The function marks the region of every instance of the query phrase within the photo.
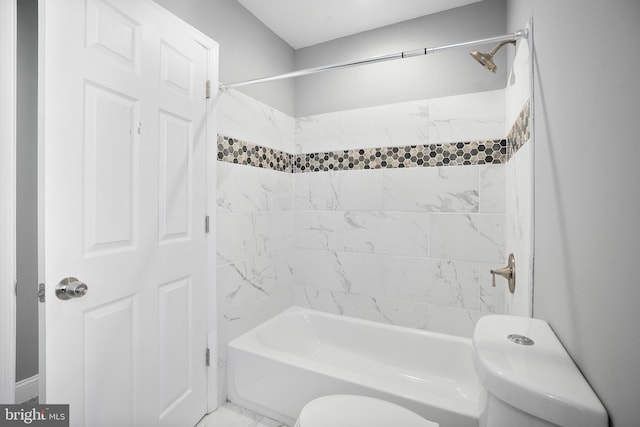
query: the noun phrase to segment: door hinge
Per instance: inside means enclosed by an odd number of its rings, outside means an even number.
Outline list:
[[[210,350],[208,347],[206,350],[205,360],[206,366],[210,366]]]
[[[212,81],[208,80],[206,82],[206,99],[210,99],[211,97],[211,82]]]
[[[207,214],[207,216],[205,216],[205,233],[209,233],[210,231],[210,218]]]
[[[38,288],[38,292],[37,295],[40,303],[44,303],[45,301],[45,285],[44,283],[40,283]]]

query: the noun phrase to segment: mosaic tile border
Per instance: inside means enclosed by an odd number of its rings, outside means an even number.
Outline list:
[[[510,131],[506,139],[418,145],[395,147],[387,147],[301,154],[296,155],[243,141],[228,136],[218,135],[218,160],[233,163],[275,170],[284,172],[299,173],[338,170],[353,170],[395,168],[452,166],[491,164],[505,164],[530,138],[529,124],[530,120],[530,102],[528,99]]]
[[[507,136],[507,146],[508,150],[507,161],[530,139],[530,100],[527,100],[522,110],[514,123]]]
[[[218,135],[217,141],[218,147],[217,157],[219,161],[225,161],[231,163],[253,166],[268,169],[285,172],[293,172],[293,155],[282,151],[254,144],[223,135]]]
[[[391,147],[337,151],[322,153],[297,154],[295,161],[295,173],[337,170],[351,170],[418,167],[452,166],[485,164],[489,163],[500,164],[506,162],[507,148],[507,140],[490,140],[486,141],[478,141],[438,144],[417,145],[397,147]]]

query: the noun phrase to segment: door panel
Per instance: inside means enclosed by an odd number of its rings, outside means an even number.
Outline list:
[[[138,139],[137,132],[131,132],[140,121],[138,101],[125,95],[89,82],[85,82],[85,91],[84,180],[85,213],[84,218],[86,253],[92,255],[105,250],[120,250],[133,249],[136,243],[139,193],[138,177],[139,173]]]
[[[161,44],[161,84],[165,87],[175,90],[176,92],[184,95],[192,100],[194,90],[193,77],[193,64],[192,59],[180,53],[180,51],[163,40]]]
[[[70,403],[72,426],[193,426],[207,410],[207,369],[204,362],[207,343],[207,250],[204,225],[206,211],[207,107],[205,96],[208,51],[147,0],[66,0],[64,9],[54,2],[41,0],[41,62],[44,70],[41,89],[43,104],[42,158],[44,222],[44,280],[47,285],[45,309],[46,335],[44,377],[47,403]],[[63,301],[55,297],[54,287],[62,278],[73,276],[89,285],[86,296]]]
[[[135,297],[129,297],[86,312],[84,314],[84,384],[86,399],[84,411],[86,425],[134,425],[134,405],[135,346],[136,336],[135,329],[137,313],[137,302]],[[77,409],[73,411],[75,417]]]
[[[191,281],[190,276],[158,287],[160,307],[159,321],[160,361],[159,371],[160,375],[160,400],[162,412],[159,419],[163,419],[170,411],[174,407],[187,397],[193,388],[193,379],[192,375],[193,369],[190,362],[186,364],[182,361],[191,361],[190,353],[193,329],[190,320]]]
[[[175,239],[181,239],[190,238],[191,222],[190,208],[193,204],[192,195],[192,123],[187,119],[164,111],[160,111],[160,198],[160,240],[165,242]]]
[[[135,70],[139,70],[140,60],[140,52],[142,40],[142,28],[140,24],[107,2],[100,0],[91,0],[86,2],[86,47],[95,49],[117,61]]]

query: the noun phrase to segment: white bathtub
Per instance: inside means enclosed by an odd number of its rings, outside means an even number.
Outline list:
[[[317,397],[332,394],[355,394],[376,397],[402,405],[445,427],[477,427],[480,410],[479,400],[481,388],[473,367],[471,340],[447,335],[387,325],[295,307],[291,308],[230,342],[228,356],[228,394],[231,401],[292,426],[304,404]]]

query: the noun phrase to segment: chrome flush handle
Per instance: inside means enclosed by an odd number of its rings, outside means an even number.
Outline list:
[[[495,287],[496,285],[495,279],[497,274],[498,275],[508,280],[508,284],[509,290],[512,294],[515,292],[515,258],[513,254],[510,254],[508,260],[508,266],[495,270],[489,270],[492,275],[492,286]]]

